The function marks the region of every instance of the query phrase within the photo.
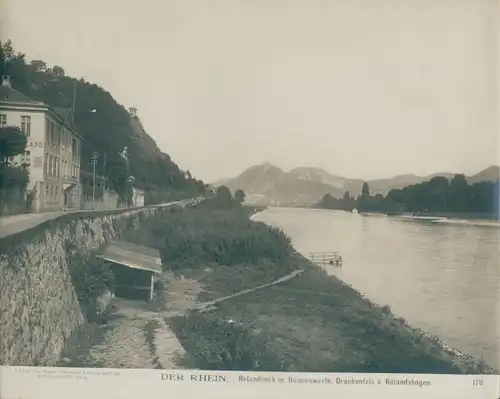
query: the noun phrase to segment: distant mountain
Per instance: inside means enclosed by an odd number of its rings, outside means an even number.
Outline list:
[[[439,176],[445,177],[449,179],[453,177],[453,173],[444,172],[442,173],[437,173],[426,176],[419,176],[412,174],[408,174],[398,175],[391,178],[370,180],[368,182],[371,194],[380,194],[385,195],[392,189],[400,189],[410,185],[418,184],[431,179],[434,177]],[[357,195],[361,192],[361,188],[364,182],[365,181],[357,179],[359,180],[348,180],[346,186],[350,193]]]
[[[337,198],[343,196],[346,190],[353,196],[358,196],[365,181],[361,179],[350,179],[334,175],[320,168],[312,167],[298,167],[286,172],[271,163],[265,163],[248,168],[234,179],[224,179],[211,185],[215,186],[226,185],[233,193],[240,188],[244,190],[247,195],[247,201],[252,203],[259,204],[287,206],[307,206],[316,202],[328,193]],[[451,179],[455,174],[446,172],[424,176],[419,176],[412,174],[399,175],[391,178],[368,181],[371,193],[385,195],[392,189],[397,189],[427,181],[436,176],[442,176]],[[469,182],[488,181],[498,179],[500,168],[495,166],[487,169],[475,175],[468,178]]]
[[[496,181],[500,180],[500,166],[492,166],[475,175],[468,177],[467,180],[469,184],[472,184],[485,181]]]
[[[262,164],[250,167],[234,179],[228,179],[224,183],[233,192],[240,188],[244,190],[246,194],[247,201],[252,203],[259,204],[286,205],[305,206],[322,197],[326,192],[336,196],[343,194],[343,190],[332,186],[324,182],[316,175],[309,177],[306,174],[302,176],[297,170],[288,173],[269,163]],[[220,182],[212,185],[221,185]]]

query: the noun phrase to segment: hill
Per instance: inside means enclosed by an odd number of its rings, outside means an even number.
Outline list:
[[[307,206],[316,202],[326,194],[339,198],[347,191],[356,198],[361,192],[362,187],[365,181],[360,179],[351,179],[331,174],[323,169],[314,167],[298,167],[286,172],[276,166],[269,163],[259,165],[252,166],[233,179],[226,179],[213,184],[215,186],[224,184],[234,191],[239,188],[243,189],[247,195],[247,201],[257,204],[289,206]],[[368,181],[371,193],[385,195],[392,189],[401,189],[408,186],[425,182],[436,176],[444,177],[449,179],[453,177],[454,173],[445,172],[424,176],[419,176],[412,174],[406,174],[384,179],[379,179]],[[494,166],[466,179],[471,183],[482,181],[498,180],[499,167]]]
[[[267,204],[286,206],[305,206],[310,204],[313,198],[315,200],[321,197],[328,192],[334,195],[342,195],[343,191],[329,185],[318,179],[313,179],[301,178],[294,173],[287,173],[274,165],[265,162],[264,164],[253,166],[241,173],[237,178],[226,180],[225,185],[233,192],[240,188],[244,190],[246,194],[246,200],[251,203],[258,204]]]
[[[487,181],[496,181],[500,180],[500,166],[492,166],[474,175],[467,178],[467,183],[472,184]]]
[[[204,191],[205,187],[204,183],[191,177],[190,173],[182,170],[172,161],[168,155],[161,152],[156,143],[145,131],[133,108],[129,112],[124,106],[117,103],[110,93],[103,88],[82,79],[76,79],[65,75],[64,69],[60,66],[49,67],[46,63],[40,60],[27,61],[25,55],[14,50],[10,41],[1,43],[0,54],[0,69],[2,74],[9,75],[16,89],[34,100],[41,101],[50,106],[70,112],[76,129],[83,137],[81,166],[84,172],[91,169],[89,160],[93,151],[99,152],[99,163],[104,166],[103,160],[106,156],[105,173],[113,187],[119,191],[124,179],[126,179],[123,163],[118,154],[126,146],[130,160],[130,174],[135,177],[136,185],[145,189],[150,193],[154,193],[155,201],[160,201],[173,196],[194,195]]]

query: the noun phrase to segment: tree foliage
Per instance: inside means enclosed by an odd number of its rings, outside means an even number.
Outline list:
[[[331,209],[350,210],[356,208],[361,212],[383,212],[387,213],[400,212],[422,213],[485,214],[498,216],[499,196],[499,181],[487,181],[469,185],[464,175],[458,173],[450,180],[444,177],[437,176],[426,182],[397,189],[390,190],[385,197],[379,194],[372,197],[369,193],[369,185],[365,183],[361,194],[356,201],[347,196],[341,199],[337,199],[328,194],[318,203],[318,207]]]
[[[242,189],[237,189],[234,195],[235,200],[239,203],[241,204],[245,201],[246,195]]]
[[[3,127],[0,127],[0,152],[1,162],[5,164],[9,162],[9,158],[13,157],[20,154],[24,153],[25,149],[26,149],[27,139],[25,135],[18,127],[12,126],[7,126]]]
[[[18,127],[11,126],[0,127],[0,190],[10,190],[15,187],[24,188],[28,182],[28,173],[25,167],[17,165],[13,162],[13,157],[14,157],[25,152],[27,140],[25,135]]]
[[[349,191],[346,191],[344,195],[341,199],[337,199],[327,192],[324,196],[318,205],[322,208],[331,209],[335,209],[348,211],[352,211],[356,206],[357,202],[355,198],[350,195]]]
[[[14,162],[14,157],[25,152],[27,141],[26,137],[19,128],[11,126],[0,127],[0,213],[3,213],[5,207],[12,208],[23,207],[24,199],[24,193],[29,180],[29,175],[25,165],[19,165]]]

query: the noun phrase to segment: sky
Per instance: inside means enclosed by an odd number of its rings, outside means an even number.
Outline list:
[[[143,125],[164,152],[168,153],[180,167],[209,182],[236,175],[250,166],[268,161],[286,170],[300,166],[316,166],[343,177],[370,179],[409,173],[424,175],[443,171],[472,174],[500,161],[496,94],[500,86],[496,75],[498,44],[496,0],[165,0],[2,0],[0,37],[12,39],[15,49],[26,54],[28,59],[42,59],[50,65],[61,65],[69,76],[85,79],[106,89],[125,107],[137,107]]]

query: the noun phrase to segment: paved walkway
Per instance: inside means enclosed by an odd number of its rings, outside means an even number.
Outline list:
[[[77,213],[104,213],[117,209],[101,209],[97,210],[73,210],[52,212],[23,214],[6,216],[0,217],[0,239],[4,237],[18,233],[22,231],[30,229],[40,224],[67,214]],[[164,204],[154,205],[154,207],[158,207],[169,206],[177,204],[185,204],[192,200],[186,200],[184,201],[178,201],[166,203]],[[136,208],[123,208],[124,211],[131,209],[138,209]]]
[[[0,238],[2,238],[34,227],[42,223],[56,218],[65,214],[71,213],[77,211],[61,211],[59,212],[38,213],[28,214],[24,214],[0,217]]]

